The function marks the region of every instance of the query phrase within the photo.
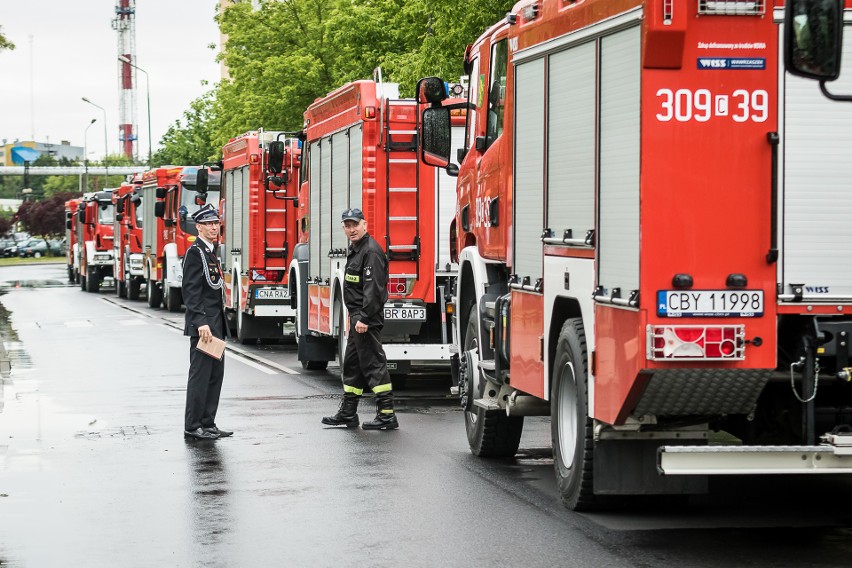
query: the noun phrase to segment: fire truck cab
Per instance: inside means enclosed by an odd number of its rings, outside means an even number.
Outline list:
[[[852,161],[840,158],[852,151],[852,110],[832,106],[811,83],[785,73],[781,52],[785,14],[780,2],[726,1],[711,2],[523,0],[467,50],[464,63],[470,75],[469,121],[458,168],[458,210],[452,235],[459,262],[453,329],[459,356],[454,366],[471,451],[479,456],[511,456],[517,451],[525,415],[550,415],[556,478],[564,504],[573,509],[592,508],[608,495],[703,492],[710,474],[852,473],[850,337],[852,333],[852,227],[846,219],[852,207]],[[450,165],[449,110],[442,80],[428,77],[418,84],[418,100],[434,105],[423,112],[422,160],[437,166]]]
[[[198,236],[192,214],[205,204],[210,203],[218,208],[219,198],[220,172],[210,171],[205,192],[196,191],[197,175],[200,168],[195,166],[164,166],[143,174],[142,192],[144,261],[143,266],[147,299],[149,307],[158,307],[162,304],[170,311],[179,311],[182,304],[181,288],[182,274],[182,259],[187,249]]]
[[[78,225],[79,221],[79,217],[77,213],[78,208],[83,198],[74,198],[65,202],[66,231],[65,235],[67,244],[66,251],[66,259],[68,279],[69,283],[74,284],[79,283],[80,274],[79,269],[80,264],[79,257]]]
[[[128,297],[132,300],[138,300],[140,296],[141,284],[144,278],[143,266],[142,235],[142,175],[136,175],[131,181],[123,183],[114,193],[115,216],[114,227],[114,275],[116,282],[116,294],[120,297]]]
[[[114,218],[113,189],[91,193],[84,195],[77,210],[78,236],[80,247],[80,281],[81,289],[90,292],[98,292],[104,278],[113,276],[113,224]]]

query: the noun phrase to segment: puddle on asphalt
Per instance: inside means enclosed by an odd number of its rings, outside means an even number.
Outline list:
[[[6,294],[13,290],[19,289],[42,288],[67,287],[77,286],[61,279],[25,279],[23,280],[12,280],[0,282],[0,295]]]
[[[0,302],[0,337],[13,369],[32,368],[32,361],[30,355],[21,341],[16,330],[11,326],[11,319],[12,313]],[[0,357],[2,357],[2,350],[0,350]]]

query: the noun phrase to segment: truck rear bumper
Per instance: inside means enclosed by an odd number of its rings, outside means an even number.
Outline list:
[[[811,446],[663,446],[658,449],[658,471],[665,475],[743,475],[766,474],[835,474],[852,473],[852,447],[849,442],[839,441],[836,443],[827,443]]]
[[[449,344],[412,344],[384,344],[383,346],[386,356],[389,361],[406,361],[441,362],[449,363],[451,354]]]
[[[289,304],[281,304],[273,305],[266,304],[262,305],[254,305],[253,314],[256,317],[289,317],[294,318],[296,314],[296,310],[292,308]]]

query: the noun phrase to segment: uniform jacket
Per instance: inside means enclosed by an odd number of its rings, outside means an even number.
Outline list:
[[[383,309],[388,297],[387,287],[388,265],[384,252],[378,244],[369,234],[365,233],[359,241],[350,246],[347,258],[343,296],[346,307],[354,321],[359,321],[369,326],[380,325],[384,324]]]
[[[226,331],[223,302],[223,279],[218,259],[199,237],[187,250],[183,260],[182,297],[186,307],[184,335],[191,336],[198,336],[198,326],[209,325],[214,336],[224,339]]]

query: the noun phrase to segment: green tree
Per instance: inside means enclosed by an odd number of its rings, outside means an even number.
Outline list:
[[[488,27],[504,16],[514,3],[510,0],[481,0],[472,4],[448,0],[261,0],[258,11],[248,2],[235,2],[216,15],[221,31],[229,37],[219,58],[228,66],[230,77],[191,104],[191,108],[168,129],[154,163],[194,164],[219,157],[221,148],[231,137],[256,128],[294,130],[302,129],[304,111],[316,99],[353,80],[371,78],[376,67],[382,67],[385,81],[399,83],[401,96],[412,96],[417,79],[437,74],[452,82],[461,75],[464,49]]]
[[[0,53],[4,50],[15,50],[15,44],[8,40],[2,32],[2,26],[0,26]]]

